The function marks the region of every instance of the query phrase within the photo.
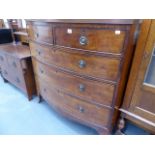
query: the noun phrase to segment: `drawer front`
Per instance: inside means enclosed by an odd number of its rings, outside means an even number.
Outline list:
[[[7,55],[8,65],[10,69],[11,72],[12,70],[12,74],[16,74],[15,73],[19,75],[22,75],[22,70],[20,60],[14,57]]]
[[[5,79],[6,79],[16,86],[17,87],[19,88],[25,92],[26,90],[24,79],[24,77],[22,77],[19,75],[17,75],[19,74],[15,72],[14,74],[10,69],[11,68],[7,69],[9,68],[2,68],[2,73]]]
[[[46,24],[42,25],[28,25],[27,27],[30,39],[33,40],[41,42],[50,43],[48,44],[53,44],[52,29],[51,25],[49,24]]]
[[[29,42],[30,47],[31,51],[31,54],[32,56],[37,58],[43,61],[52,63],[51,60],[52,54],[53,50],[52,52],[53,49],[51,47],[43,45],[36,44],[31,42]]]
[[[64,24],[66,25],[59,25],[55,26],[54,30],[55,34],[55,44],[57,45],[69,47],[73,48],[77,48],[87,50],[97,51],[104,52],[108,52],[118,54],[122,52],[124,44],[125,37],[126,35],[126,31],[122,30],[121,26],[116,28],[113,26],[106,26],[105,28],[94,26],[89,26],[89,28],[80,26],[82,27],[80,27],[75,25],[68,24]]]
[[[116,58],[111,58],[100,56],[95,55],[91,55],[87,53],[76,53],[75,50],[70,50],[65,51],[61,49],[55,49],[55,51],[45,46],[41,46],[34,44],[30,43],[32,55],[33,56],[42,61],[45,62],[56,65],[56,66],[75,72],[82,75],[94,77],[113,81],[117,81],[119,69],[120,61],[120,59]]]
[[[25,81],[24,81],[23,77],[21,77],[18,75],[14,75],[13,77],[13,81],[12,79],[14,85],[16,85],[16,86],[24,91],[26,91]]]
[[[49,82],[51,86],[55,88],[61,89],[67,92],[90,102],[96,103],[107,106],[111,107],[112,103],[114,88],[114,86],[109,84],[99,82],[90,80],[83,78],[78,77],[61,71],[55,68],[51,67],[48,66],[38,62],[38,61],[33,60],[34,68],[35,72],[38,76],[43,78],[48,84]]]
[[[21,61],[18,59],[9,55],[7,55],[8,66],[9,78],[8,80],[18,87],[19,88],[23,90],[25,90],[25,84],[24,75],[21,64]]]
[[[61,91],[57,90],[58,89],[49,88],[48,83],[43,83],[43,79],[38,79],[37,82],[39,86],[40,92],[42,96],[47,102],[53,106],[57,107],[61,109],[66,112],[72,116],[76,117],[76,118],[86,122],[89,124],[97,125],[100,126],[104,127],[108,125],[110,114],[110,110],[102,108],[102,107],[90,104],[90,103],[82,101],[68,95],[67,95]]]

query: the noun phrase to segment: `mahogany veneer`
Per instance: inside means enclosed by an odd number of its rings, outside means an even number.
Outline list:
[[[62,114],[67,117],[74,120],[94,128],[101,134],[110,134],[117,118],[118,110],[117,110],[121,103],[129,69],[133,51],[136,29],[138,24],[136,20],[61,20],[27,20],[27,27],[29,35],[31,52],[37,86],[38,96],[46,101],[54,108]]]
[[[37,94],[36,93],[35,81],[34,76],[32,65],[31,57],[29,47],[22,45],[15,45],[11,43],[12,44],[6,44],[0,45],[0,62],[1,74],[5,82],[9,81],[10,82],[21,90],[26,94],[27,94],[29,100],[31,100],[33,95]]]
[[[124,98],[123,104],[120,109],[122,118],[119,124],[124,124],[126,123],[122,123],[124,118],[136,124],[137,125],[153,134],[155,134],[155,20],[147,19],[149,20],[143,20],[143,22],[141,26],[140,33],[137,44],[134,57],[133,56],[133,61],[129,78]],[[124,125],[122,125],[120,129],[119,127],[119,133],[122,130]]]

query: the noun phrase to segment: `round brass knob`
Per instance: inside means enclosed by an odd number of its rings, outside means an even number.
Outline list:
[[[20,80],[17,76],[16,81],[18,83],[20,83]]]
[[[39,37],[39,33],[35,33],[35,38],[38,38]]]
[[[85,85],[83,84],[79,84],[79,88],[80,92],[84,92],[85,90]]]
[[[84,68],[86,66],[86,62],[84,60],[80,60],[79,62],[79,66],[80,68]]]
[[[81,45],[87,45],[88,44],[88,40],[87,37],[83,36],[82,35],[79,39],[80,46]]]
[[[44,71],[41,69],[40,70],[40,71],[43,75]]]
[[[79,111],[80,113],[84,113],[84,111],[85,111],[83,107],[79,106]]]
[[[35,50],[38,52],[38,55],[41,55],[41,51],[38,49]]]

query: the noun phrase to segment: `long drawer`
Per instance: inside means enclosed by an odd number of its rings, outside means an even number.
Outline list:
[[[105,127],[108,125],[110,117],[110,112],[112,112],[108,109],[105,109],[99,106],[94,105],[75,98],[70,96],[59,90],[48,86],[48,83],[42,82],[45,80],[37,78],[36,78],[38,86],[40,92],[42,97],[51,105],[59,108],[66,112],[72,116],[76,117],[77,119],[89,123],[87,124],[97,125],[95,126]]]
[[[34,59],[33,58],[33,63],[35,74],[42,78],[42,79],[48,83],[53,87],[61,89],[66,91],[71,94],[75,95],[75,96],[83,98],[83,99],[93,103],[100,104],[102,105],[111,107],[113,98],[113,95],[115,87],[114,85],[100,82],[94,81],[77,76],[64,72],[61,71],[54,67],[54,68],[44,64]]]
[[[53,49],[47,46],[39,45],[31,42],[30,45],[32,56],[43,62],[47,62],[48,63],[53,64],[62,68],[67,69],[71,71],[76,72],[79,74],[107,80],[113,81],[117,81],[118,77],[119,68],[120,64],[120,59],[118,58],[111,58],[98,55],[95,55],[89,54],[86,52],[83,53],[78,51],[72,50],[67,50],[60,48]]]
[[[112,25],[114,26],[108,25],[89,25],[69,24],[58,24],[54,26],[55,44],[57,45],[64,46],[68,47],[81,49],[88,50],[104,52],[108,52],[116,54],[120,54],[123,50],[126,33],[127,25],[126,27],[124,26]]]

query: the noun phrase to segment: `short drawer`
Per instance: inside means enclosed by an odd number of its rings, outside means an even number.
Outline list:
[[[2,73],[3,77],[9,81],[10,82],[17,87],[21,89],[25,92],[26,89],[25,84],[24,77],[20,75],[16,72],[13,74],[13,73],[10,69],[6,68],[2,68]]]
[[[39,62],[34,59],[33,60],[34,70],[37,75],[42,78],[53,87],[56,88],[61,89],[73,95],[81,98],[90,102],[102,105],[111,107],[112,106],[112,102],[114,91],[115,86],[110,84],[95,81],[84,78],[79,77],[68,73],[64,72],[61,71],[56,68],[50,67]]]
[[[48,83],[44,83],[43,80],[44,79],[37,80],[41,96],[51,105],[60,109],[63,111],[64,111],[71,115],[69,116],[72,117],[76,118],[79,120],[83,121],[88,124],[104,127],[108,126],[109,121],[110,117],[110,112],[112,112],[108,109],[103,108],[99,106],[94,105],[75,98],[68,95],[61,91],[48,86]]]
[[[126,35],[126,32],[124,27],[118,26],[102,25],[104,26],[92,25],[87,27],[85,26],[79,26],[75,24],[60,24],[56,26],[55,26],[54,30],[55,34],[55,44],[60,46],[64,46],[73,48],[77,48],[81,49],[88,50],[103,52],[107,52],[116,54],[120,54],[123,50],[124,43]]]
[[[7,68],[6,75],[8,80],[18,87],[23,90],[25,90],[25,84],[24,73],[23,71],[21,61],[23,61],[19,59],[9,55],[7,55]]]
[[[106,80],[117,81],[118,75],[119,70],[120,60],[119,58],[114,58],[106,57],[98,55],[94,55],[84,52],[84,53],[76,51],[77,50],[65,50],[61,48],[55,49],[54,50],[50,48],[47,46],[42,46],[31,43],[30,44],[32,56],[36,57],[38,59],[44,62],[52,64],[57,66],[77,73],[82,75],[91,76],[91,77],[104,79]]]
[[[17,75],[14,75],[13,78],[13,84],[24,91],[25,93],[26,89],[25,82],[23,78],[25,77],[21,77]]]
[[[32,56],[42,60],[45,61],[49,62],[49,60],[51,64],[52,63],[51,60],[52,55],[52,51],[53,49],[49,46],[48,46],[37,44],[33,42],[29,42],[30,47],[31,51],[31,54]]]
[[[18,77],[15,77],[15,81],[17,84],[19,80],[19,84],[20,83],[22,83],[20,81],[24,81],[24,75],[25,73],[22,67],[23,67],[22,64],[23,64],[22,61],[24,62],[24,60],[21,60],[17,58],[7,55],[8,65],[10,71],[13,76],[17,75]],[[20,80],[17,79],[19,78]]]
[[[50,24],[38,25],[31,25],[31,24],[27,26],[28,31],[30,39],[33,40],[41,42],[50,43],[48,44],[53,44],[52,28]]]
[[[7,55],[8,64],[10,68],[10,71],[11,69],[13,73],[18,73],[16,72],[20,73],[21,71],[21,67],[20,60],[17,58]]]

